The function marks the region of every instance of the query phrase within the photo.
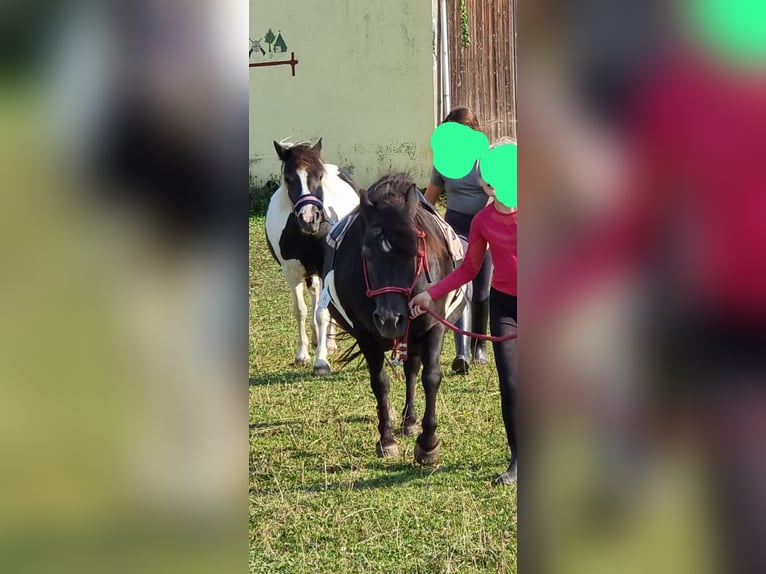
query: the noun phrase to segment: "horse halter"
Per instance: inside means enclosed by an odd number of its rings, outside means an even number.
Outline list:
[[[376,289],[371,288],[368,274],[366,258],[362,256],[362,264],[366,290],[365,294],[369,298],[373,298],[380,295],[392,293],[404,295],[409,303],[410,298],[421,272],[425,269],[426,273],[430,276],[426,247],[426,233],[417,229],[418,243],[416,270],[413,282],[409,288],[392,286],[387,286]],[[408,356],[407,349],[407,344],[410,322],[409,313],[406,320],[405,331],[401,341],[398,339],[394,339],[391,359],[392,364],[399,365],[406,361]]]
[[[299,213],[302,208],[307,205],[313,205],[317,207],[324,218],[324,206],[322,201],[316,194],[311,193],[300,196],[293,204],[293,212],[297,218],[299,217]]]

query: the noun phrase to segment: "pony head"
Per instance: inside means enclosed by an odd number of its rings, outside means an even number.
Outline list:
[[[320,226],[324,219],[324,193],[322,187],[322,182],[325,172],[324,164],[321,158],[322,138],[314,146],[304,145],[285,146],[274,140],[274,145],[278,156],[282,163],[282,186],[286,189],[301,231],[307,235],[315,235],[319,232]]]
[[[401,174],[392,174],[383,177],[371,186],[368,191],[361,193],[361,212],[365,227],[362,243],[362,256],[368,297],[373,297],[375,302],[373,322],[380,335],[385,338],[396,339],[404,335],[407,323],[409,298],[425,254],[424,236],[417,228],[416,216],[419,202],[418,189],[408,176]]]

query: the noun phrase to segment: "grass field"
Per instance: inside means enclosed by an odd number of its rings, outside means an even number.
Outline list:
[[[327,572],[443,573],[516,572],[516,487],[494,488],[490,480],[508,464],[495,371],[490,365],[475,369],[466,377],[454,375],[448,370],[454,351],[451,335],[445,343],[442,363],[444,374],[438,400],[439,434],[442,440],[441,463],[433,468],[421,468],[413,459],[414,437],[397,437],[402,457],[396,460],[379,460],[374,453],[377,436],[375,405],[365,364],[359,362],[324,378],[311,377],[311,367],[294,367],[295,329],[287,286],[265,243],[263,217],[253,217],[250,226],[250,572],[322,573]],[[400,412],[404,402],[403,376],[392,372],[392,402]],[[424,401],[420,387],[415,404],[421,417]]]

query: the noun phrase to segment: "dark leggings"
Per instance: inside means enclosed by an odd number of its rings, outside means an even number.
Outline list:
[[[517,344],[516,338],[501,342],[493,342],[494,357],[499,378],[499,385],[501,397],[501,409],[507,437],[508,444],[511,450],[512,460],[516,459],[516,439],[514,413],[516,400]],[[490,331],[493,336],[503,336],[515,334],[517,329],[517,297],[513,296],[491,289],[490,296]]]
[[[479,272],[472,282],[473,293],[471,303],[478,303],[486,300],[489,296],[491,272],[492,272],[492,262],[489,250],[487,250],[485,257]],[[464,214],[447,209],[445,216],[445,220],[455,230],[458,235],[466,241],[468,240],[471,222],[474,216]]]

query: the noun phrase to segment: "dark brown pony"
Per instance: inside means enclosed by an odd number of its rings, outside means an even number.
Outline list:
[[[420,464],[435,464],[439,459],[440,443],[437,434],[436,398],[441,380],[440,357],[446,328],[426,314],[410,321],[408,310],[409,298],[445,276],[453,269],[454,263],[447,249],[447,242],[433,217],[422,202],[419,190],[406,174],[390,174],[381,178],[366,191],[361,191],[360,215],[351,225],[337,250],[325,257],[325,282],[332,297],[328,308],[332,316],[355,339],[369,369],[372,390],[377,401],[380,437],[376,447],[378,456],[398,456],[398,447],[393,434],[389,397],[390,381],[385,368],[385,353],[401,343],[407,344],[404,365],[407,389],[401,429],[406,436],[419,431],[414,404],[414,389],[419,370],[423,367],[422,381],[426,402],[421,433],[416,440],[415,457]],[[453,321],[459,316],[464,304],[463,292],[446,296],[435,309],[439,314]]]

